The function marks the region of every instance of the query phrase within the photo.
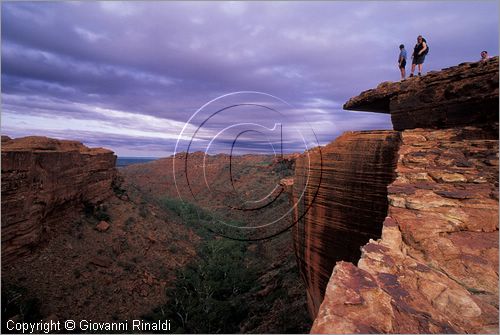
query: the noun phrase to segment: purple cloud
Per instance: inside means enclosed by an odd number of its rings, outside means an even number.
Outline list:
[[[38,134],[78,139],[90,145],[110,147],[120,155],[163,156],[173,152],[176,137],[193,112],[209,100],[230,92],[246,90],[266,92],[286,100],[293,107],[285,109],[287,127],[300,126],[306,117],[322,145],[328,143],[345,130],[392,128],[388,115],[346,112],[340,107],[348,98],[383,81],[400,79],[395,63],[399,44],[404,43],[410,51],[418,33],[426,37],[431,48],[424,70],[436,70],[462,62],[478,60],[481,49],[496,55],[498,48],[498,3],[473,1],[465,2],[305,2],[2,2],[2,133],[14,136]],[[234,115],[210,124],[207,134],[236,121]],[[269,125],[274,123],[272,115],[243,115]],[[287,141],[289,151],[302,150],[294,138]],[[250,151],[258,150],[262,144],[249,142],[242,145]]]

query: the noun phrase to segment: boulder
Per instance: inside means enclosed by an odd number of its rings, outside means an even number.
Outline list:
[[[100,232],[104,232],[108,230],[110,226],[108,222],[104,221],[100,221],[96,226],[95,229]]]

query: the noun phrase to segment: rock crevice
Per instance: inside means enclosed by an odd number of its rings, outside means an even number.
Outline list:
[[[362,255],[356,267],[351,263],[338,263],[331,276],[321,308],[312,328],[312,333],[377,332],[406,333],[497,333],[498,322],[498,166],[491,163],[498,160],[498,139],[469,139],[473,132],[481,133],[482,129],[469,127],[466,132],[462,129],[434,130],[407,130],[403,132],[394,182],[388,188],[389,208],[380,239],[371,241],[362,248]],[[356,284],[363,280],[373,283],[369,286]],[[458,158],[468,157],[465,164]],[[352,285],[356,294],[351,293]]]
[[[329,145],[313,150],[296,160],[296,172],[293,187],[293,198],[296,204],[294,217],[298,222],[294,227],[294,243],[300,271],[306,283],[310,314],[314,317],[321,303],[332,269],[337,261],[357,262],[360,256],[360,247],[365,244],[372,238],[380,238],[382,223],[387,213],[387,187],[393,179],[396,160],[395,154],[400,141],[398,132],[392,131],[374,131],[372,132],[348,132]]]

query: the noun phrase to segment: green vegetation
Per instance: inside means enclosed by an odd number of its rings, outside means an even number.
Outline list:
[[[125,220],[124,225],[125,230],[129,230],[134,226],[135,222],[136,222],[134,217],[130,217]]]
[[[200,257],[197,261],[193,262],[177,273],[177,279],[174,286],[167,291],[168,304],[156,309],[151,319],[171,319],[174,333],[233,333],[239,331],[239,325],[247,316],[249,308],[245,294],[254,287],[256,278],[256,269],[243,267],[246,249],[245,243],[222,239],[215,239],[203,242],[199,253]]]
[[[182,217],[182,219],[188,223],[192,223],[200,219],[203,220],[208,221],[212,219],[212,216],[208,212],[193,204],[185,202],[180,199],[174,198],[165,197],[160,200],[160,204],[165,208],[173,212]]]
[[[292,253],[283,265],[282,272],[273,267],[271,272],[268,263],[274,256],[263,250],[265,243],[255,244],[218,237],[204,227],[217,222],[217,215],[190,203],[167,197],[163,197],[155,201],[163,208],[179,216],[185,225],[193,229],[201,239],[198,246],[197,257],[176,272],[176,280],[166,292],[167,302],[153,310],[150,314],[141,316],[145,320],[152,321],[170,319],[173,333],[221,333],[260,332],[264,329],[270,332],[302,333],[308,330],[310,325],[305,304],[297,305],[297,299],[303,299],[303,288],[297,275]],[[274,243],[289,243],[289,236],[281,236]],[[180,251],[171,244],[168,250],[174,254]],[[238,222],[231,222],[232,225],[242,225]],[[260,293],[267,288],[268,293]],[[268,326],[260,328],[265,322]]]
[[[95,218],[99,221],[107,221],[107,222],[111,221],[110,215],[107,213],[107,209],[105,206],[101,205],[97,208],[97,209],[94,215]]]
[[[213,237],[206,228],[205,229],[206,225],[213,221],[214,217],[210,213],[191,203],[185,202],[180,199],[175,198],[163,197],[158,201],[161,207],[171,211],[180,216],[184,223],[194,230],[199,236],[204,238],[208,238]]]
[[[105,205],[101,204],[97,207],[93,204],[85,201],[84,206],[84,213],[86,217],[90,219],[94,219],[98,221],[111,221],[110,215],[107,212],[107,208]]]
[[[273,170],[280,175],[281,178],[285,177],[292,176],[294,172],[294,166],[295,164],[293,160],[289,160],[285,158],[281,158],[276,164],[275,162],[275,166]]]
[[[112,189],[116,196],[120,197],[126,194],[126,191],[123,187],[122,189],[123,178],[119,177],[116,177],[112,182]]]
[[[233,333],[239,331],[239,324],[248,316],[249,304],[246,294],[255,288],[258,270],[253,266],[249,265],[248,243],[240,242],[216,237],[203,228],[203,223],[209,223],[214,217],[209,213],[194,205],[177,199],[163,198],[160,202],[163,207],[175,213],[203,239],[198,248],[198,258],[176,273],[177,279],[173,287],[167,290],[168,303],[155,309],[152,314],[144,317],[149,320],[166,319],[172,320],[173,331],[179,333]]]
[[[224,236],[230,235],[234,237],[243,237],[244,235],[237,236],[238,233],[243,234],[245,233],[242,231],[237,231],[228,226],[237,226],[241,227],[245,225],[241,222],[235,221],[228,221],[195,205],[176,198],[163,197],[159,201],[159,205],[163,208],[173,212],[180,216],[183,222],[189,227],[199,236],[205,239],[209,239],[214,238],[214,232]]]
[[[139,213],[140,217],[145,218],[147,217],[149,212],[146,206],[141,204],[139,208]]]

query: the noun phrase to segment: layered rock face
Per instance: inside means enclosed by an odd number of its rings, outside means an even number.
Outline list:
[[[381,240],[368,242],[362,249],[362,255],[357,267],[353,263],[341,262],[335,267],[326,291],[325,297],[311,331],[315,333],[366,333],[371,332],[411,333],[498,333],[498,139],[488,137],[481,128],[469,128],[432,131],[426,130],[407,130],[403,132],[396,173],[396,179],[388,188],[390,206],[388,216],[385,220]]]
[[[378,238],[381,233],[382,223],[385,218],[388,204],[387,195],[387,186],[393,181],[396,159],[395,155],[399,142],[399,134],[394,131],[375,131],[371,132],[352,132],[346,133],[325,147],[314,150],[296,160],[296,170],[293,188],[293,198],[296,205],[294,217],[298,221],[294,228],[294,239],[297,258],[301,274],[306,283],[310,315],[315,316],[323,299],[323,295],[335,263],[340,260],[355,262],[360,258],[360,246],[366,244],[370,238]]]
[[[499,102],[498,98],[499,80],[498,74],[499,60],[495,57],[485,62],[465,63],[439,71],[433,71],[420,78],[391,83],[391,82],[382,83],[375,89],[368,90],[351,99],[344,105],[344,109],[385,113],[390,113],[394,129],[399,130],[418,128],[442,128],[473,125],[490,125],[498,123]]]
[[[316,200],[300,200],[296,193],[306,175],[303,162],[307,154],[298,159],[293,188],[296,218],[303,216],[296,229],[295,245],[299,263],[310,294],[309,307],[313,313],[321,301],[311,333],[364,333],[381,332],[404,333],[498,333],[498,73],[498,57],[485,63],[470,63],[399,83],[385,84],[351,99],[345,106],[350,109],[390,113],[396,130],[390,135],[400,140],[392,146],[394,161],[383,170],[385,175],[391,176],[387,184],[375,187],[366,167],[353,163],[348,174],[359,175],[359,185],[365,185],[349,205],[360,216],[367,207],[373,210],[371,218],[367,217],[362,227],[354,220],[339,221],[330,219],[340,215],[342,207],[335,206],[338,195],[352,197],[352,193],[340,194],[322,178],[310,178],[309,189],[319,189]],[[314,171],[310,175],[345,175],[344,165],[338,170],[338,162],[345,158],[338,155],[327,156],[326,151],[342,150],[339,139],[326,147],[313,150],[322,153],[324,167],[332,166],[332,170]],[[315,288],[325,284],[319,279],[328,275],[322,264],[330,264],[333,258],[337,261],[324,291]],[[354,232],[356,237],[364,234],[372,239],[366,244],[359,239],[343,241],[340,232]],[[361,247],[361,257],[338,250],[342,243],[352,250]],[[378,206],[370,206],[374,194],[385,194],[389,202],[378,201]],[[368,149],[364,162],[376,162]],[[309,210],[299,202],[311,203]],[[383,220],[383,228],[375,230]]]
[[[8,264],[19,257],[28,253],[50,234],[50,230],[58,230],[54,223],[69,220],[81,212],[85,204],[95,204],[109,197],[112,192],[112,183],[115,176],[115,165],[116,157],[113,152],[102,148],[91,149],[78,142],[58,140],[41,137],[29,137],[14,139],[2,136],[2,184],[1,191],[2,201],[1,205],[2,233],[2,264]]]

